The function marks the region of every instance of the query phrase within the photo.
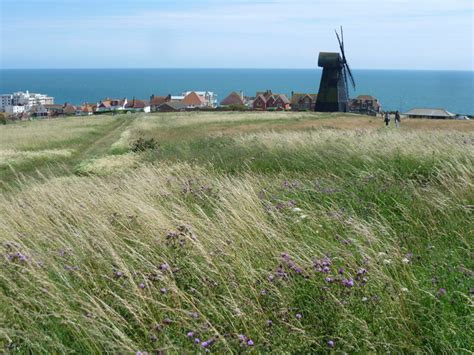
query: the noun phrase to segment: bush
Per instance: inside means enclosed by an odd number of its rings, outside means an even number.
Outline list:
[[[145,139],[141,137],[139,139],[132,143],[132,151],[135,152],[141,152],[149,150],[154,150],[158,148],[158,142],[153,139],[154,138],[149,139]]]
[[[7,120],[4,114],[2,113],[0,113],[0,124],[5,125],[7,124]]]

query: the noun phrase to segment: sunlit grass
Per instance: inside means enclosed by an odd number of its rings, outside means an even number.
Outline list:
[[[308,118],[315,127],[298,123],[299,117],[286,113],[265,116],[269,129],[256,128],[253,115],[171,115],[182,122],[169,122],[167,116],[140,116],[113,134],[92,156],[85,156],[68,176],[51,174],[18,182],[20,188],[0,195],[0,240],[3,256],[0,260],[0,343],[6,351],[25,353],[101,352],[126,353],[163,351],[168,353],[231,352],[316,353],[334,351],[344,353],[469,353],[472,349],[472,263],[474,186],[473,131],[403,129],[380,129],[364,117],[355,130],[347,128],[353,117],[331,118],[324,117]],[[137,137],[156,138],[159,145],[153,150],[131,153],[132,144]],[[286,129],[274,126],[280,118],[289,124]],[[224,131],[217,135],[216,121]]]

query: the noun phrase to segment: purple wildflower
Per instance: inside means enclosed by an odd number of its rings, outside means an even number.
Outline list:
[[[267,326],[271,327],[273,325],[273,321],[271,320],[267,320],[266,325],[267,323]]]
[[[192,338],[194,336],[194,332],[191,331],[187,333],[187,337]]]
[[[271,283],[274,279],[274,275],[269,275],[268,278],[268,279]]]
[[[298,313],[298,315],[297,313],[295,317],[297,317],[295,318],[299,320],[302,319],[302,315]]]
[[[342,283],[344,286],[349,288],[354,286],[354,282],[353,279],[344,279],[343,278]]]
[[[249,346],[253,346],[254,344],[254,343],[250,338],[247,342],[248,347]]]
[[[286,253],[281,253],[281,257],[286,261],[290,261],[291,259],[291,258],[288,253],[284,252]]]
[[[143,283],[140,283],[138,287],[141,289],[145,289],[146,287],[147,286]]]
[[[327,343],[328,347],[330,348],[334,348],[335,344],[336,343],[332,340],[329,340]]]
[[[195,344],[199,344],[201,342],[199,338],[195,338],[194,341]]]
[[[169,291],[165,288],[161,288],[160,290],[162,294],[165,294]]]
[[[268,294],[267,290],[263,290],[259,293],[263,296],[264,296]]]
[[[440,288],[438,292],[439,296],[444,296],[447,292],[445,288]]]
[[[334,279],[330,277],[326,277],[325,281],[328,283],[332,283],[334,280]]]
[[[169,270],[170,266],[168,265],[170,264],[164,263],[162,264],[161,264],[159,268],[161,271],[165,271]]]
[[[114,275],[115,275],[116,278],[120,278],[124,276],[124,273],[121,271],[116,271]]]
[[[329,273],[330,272],[330,268],[327,266],[326,266],[321,270],[325,273]]]
[[[166,319],[163,319],[163,323],[168,325],[169,324],[173,323],[172,322],[172,320],[168,318],[164,318]]]
[[[340,275],[343,275],[345,271],[344,268],[340,268],[338,272]]]
[[[240,334],[238,336],[239,341],[243,342],[247,340],[247,337],[245,335],[241,334]]]

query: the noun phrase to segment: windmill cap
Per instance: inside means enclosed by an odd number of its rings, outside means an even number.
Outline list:
[[[342,58],[338,52],[322,52],[319,54],[318,65],[319,67],[328,68],[340,68],[342,64]]]

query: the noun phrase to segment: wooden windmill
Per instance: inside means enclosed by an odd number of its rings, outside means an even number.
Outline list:
[[[336,30],[336,34],[340,47],[341,53],[323,52],[319,53],[318,66],[323,68],[320,87],[315,108],[315,111],[324,112],[349,112],[349,107],[348,103],[349,97],[349,91],[348,78],[355,90],[355,81],[345,56],[344,45],[343,30],[341,26],[341,36]]]

